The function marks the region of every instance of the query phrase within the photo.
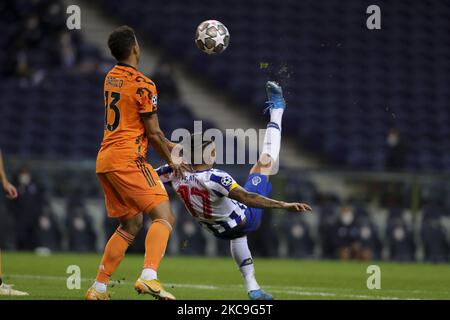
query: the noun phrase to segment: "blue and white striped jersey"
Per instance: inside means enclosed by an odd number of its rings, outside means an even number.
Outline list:
[[[231,190],[238,186],[237,182],[226,172],[218,169],[212,169],[201,171],[189,172],[185,172],[183,178],[177,178],[173,175],[170,167],[166,165],[157,169],[158,174],[164,183],[170,182],[177,193],[180,197],[189,213],[204,227],[208,230],[216,234],[222,233],[238,225],[244,218],[247,207],[235,200],[228,198],[228,195]]]

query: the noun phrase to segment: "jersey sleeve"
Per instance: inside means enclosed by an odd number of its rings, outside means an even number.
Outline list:
[[[142,81],[137,83],[135,96],[138,108],[138,113],[147,113],[152,114],[157,111],[157,102],[158,102],[156,86],[152,82]]]
[[[168,165],[164,165],[156,169],[156,171],[158,175],[163,183],[167,183],[172,181],[173,173],[173,172],[172,168]]]
[[[228,196],[230,191],[239,186],[238,184],[228,173],[224,172],[213,172],[215,173],[211,173],[209,187],[217,194],[219,194],[223,196]]]

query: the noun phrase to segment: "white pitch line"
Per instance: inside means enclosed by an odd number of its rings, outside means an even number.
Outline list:
[[[405,298],[393,296],[375,296],[356,294],[348,294],[324,292],[304,291],[305,288],[297,287],[292,287],[282,288],[274,286],[265,286],[268,288],[274,288],[270,291],[274,293],[298,295],[301,296],[315,296],[319,297],[342,298],[358,299],[385,300],[422,300],[419,298]],[[211,285],[177,283],[168,283],[165,285],[174,287],[203,290],[220,290],[235,291],[244,289],[244,285],[229,285],[224,287]],[[34,275],[20,274],[10,274],[5,276],[7,276],[12,278],[48,281],[66,281],[67,277],[57,276]],[[113,281],[114,285],[119,285],[123,284],[128,285],[132,285],[133,283],[129,281]],[[87,282],[93,281],[93,279],[81,278],[80,281]]]
[[[302,290],[310,291],[323,290],[340,293],[340,296],[342,292],[349,292],[350,295],[352,291],[356,291],[352,289],[340,288],[317,287],[309,287],[287,286],[283,286],[283,290],[291,290],[295,291]],[[434,292],[423,290],[409,290],[395,289],[389,288],[388,291],[392,293],[406,293],[404,292],[419,294],[431,294],[435,293],[446,294],[450,296],[450,291],[432,291]],[[270,290],[271,288],[275,289],[279,289],[281,286],[277,286],[265,285],[264,288],[266,288]]]
[[[389,296],[372,296],[368,295],[350,294],[337,294],[333,293],[315,292],[299,291],[287,290],[289,291],[281,290],[271,290],[271,292],[278,293],[285,293],[294,295],[311,296],[333,297],[338,298],[343,298],[366,299],[370,299],[375,300],[373,299],[382,300],[420,300],[422,299],[416,298],[404,298]]]
[[[66,277],[58,276],[33,275],[21,274],[8,274],[7,276],[12,278],[25,279],[35,280],[52,281],[66,281],[67,279]],[[182,284],[166,283],[166,286],[170,286],[193,289],[208,290],[218,290],[221,288],[216,286],[211,285],[191,284]],[[134,282],[120,280],[114,280],[111,282],[117,285],[123,284],[130,285],[134,284]],[[94,281],[94,279],[82,278],[80,280],[83,282],[89,282]]]

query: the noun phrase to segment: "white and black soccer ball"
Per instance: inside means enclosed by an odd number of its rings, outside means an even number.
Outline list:
[[[216,54],[221,53],[228,47],[230,39],[230,35],[228,30],[225,25],[220,22],[216,20],[206,20],[199,24],[196,30],[195,37],[195,42],[197,47],[204,52],[208,54]]]

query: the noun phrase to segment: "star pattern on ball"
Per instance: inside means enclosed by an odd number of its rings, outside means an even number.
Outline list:
[[[203,30],[200,30],[198,35],[197,40],[199,40],[203,42],[204,44],[207,37],[208,39],[209,37],[209,35],[207,33],[208,28],[204,28]]]
[[[216,46],[220,44],[225,45],[225,44],[224,40],[226,36],[226,34],[222,35],[221,36],[220,31],[219,33],[218,31],[216,36],[212,38],[215,42],[215,44]]]
[[[227,28],[221,22],[214,20],[206,20],[199,24],[196,31],[195,43],[197,47],[205,53],[211,55],[221,53],[228,47],[229,41],[229,33]]]

